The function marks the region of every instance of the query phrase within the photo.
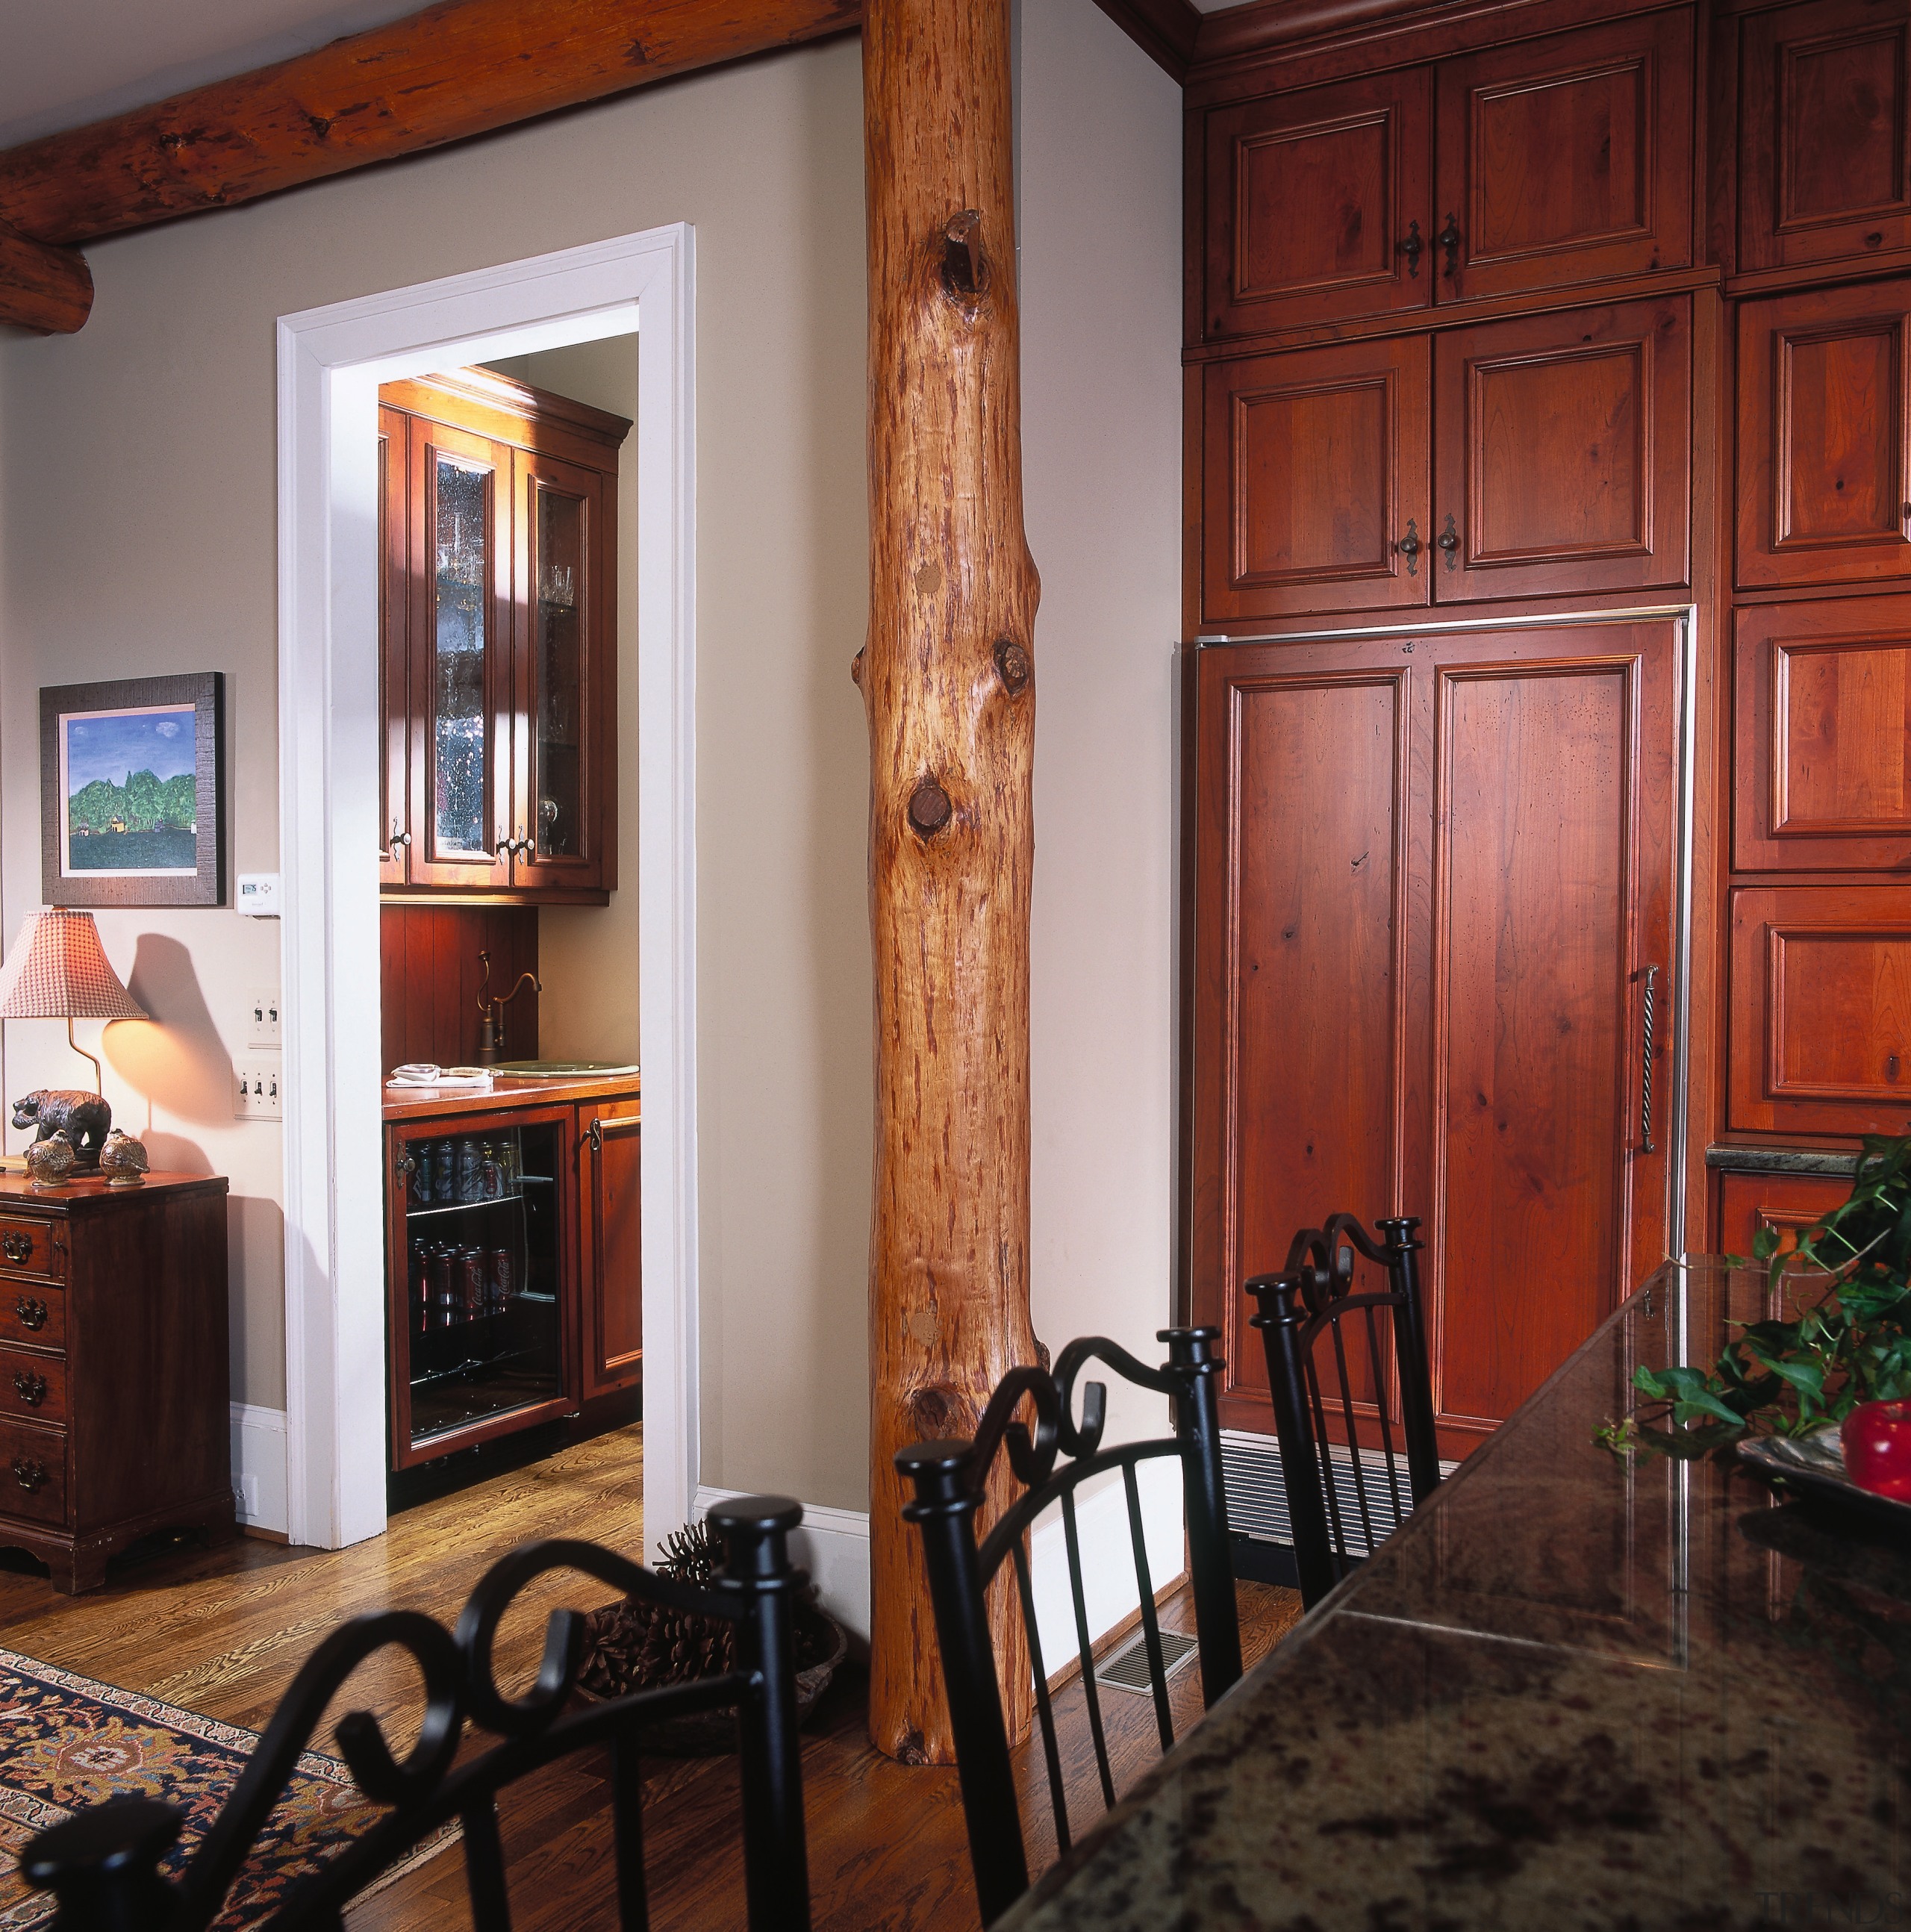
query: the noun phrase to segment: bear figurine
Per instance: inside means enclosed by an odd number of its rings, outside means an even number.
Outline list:
[[[111,1107],[100,1096],[82,1090],[35,1090],[13,1102],[12,1124],[16,1129],[37,1126],[36,1142],[45,1142],[62,1130],[75,1148],[77,1168],[95,1168],[111,1120]]]

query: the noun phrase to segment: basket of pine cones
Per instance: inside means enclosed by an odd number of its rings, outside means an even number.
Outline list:
[[[590,1701],[605,1701],[635,1692],[722,1675],[735,1665],[735,1626],[727,1621],[632,1598],[602,1606],[587,1614],[584,1661],[575,1685],[578,1694]],[[799,1600],[794,1619],[797,1720],[806,1720],[847,1653],[847,1633],[812,1600]],[[646,1728],[643,1741],[651,1749],[681,1756],[718,1755],[736,1748],[735,1716],[727,1708],[688,1714]],[[722,1547],[706,1524],[700,1522],[665,1538],[658,1572],[692,1585],[706,1586],[722,1559]]]

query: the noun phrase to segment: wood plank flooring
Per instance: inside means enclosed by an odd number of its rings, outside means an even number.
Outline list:
[[[182,1545],[116,1564],[101,1592],[73,1599],[58,1595],[30,1559],[0,1551],[0,1645],[254,1730],[262,1727],[303,1659],[328,1629],[349,1615],[403,1605],[451,1622],[484,1569],[515,1544],[537,1536],[578,1535],[626,1549],[641,1542],[641,1426],[608,1434],[394,1516],[386,1536],[342,1552],[310,1551],[248,1540],[208,1551]],[[866,1678],[854,1665],[840,1675],[806,1732],[803,1765],[814,1923],[820,1932],[970,1932],[978,1922],[955,1772],[899,1766],[872,1750],[864,1726]],[[514,1920],[520,1932],[580,1932],[615,1925],[606,1767],[579,1760],[518,1786],[504,1808]],[[734,1762],[657,1758],[646,1774],[645,1829],[653,1924],[710,1932],[742,1932],[744,1922]],[[347,1919],[354,1932],[448,1932],[470,1924],[459,1856],[453,1850],[358,1906]],[[507,1689],[530,1681],[551,1609],[592,1606],[608,1593],[590,1580],[559,1576],[530,1591],[500,1636],[499,1681]],[[409,1664],[370,1661],[349,1684],[313,1742],[332,1750],[331,1728],[346,1708],[371,1709],[401,1753],[416,1735],[420,1686]],[[1122,1789],[1159,1754],[1150,1700],[1102,1687],[1100,1700]],[[1079,1832],[1101,1814],[1079,1682],[1058,1695],[1072,1818]],[[1292,1627],[1300,1610],[1294,1592],[1240,1585],[1244,1649],[1251,1666]],[[1032,1870],[1053,1860],[1055,1843],[1036,1748],[1018,1754]],[[1172,1684],[1178,1732],[1199,1716],[1198,1667],[1187,1667]],[[1164,1627],[1192,1629],[1184,1592],[1164,1604]]]

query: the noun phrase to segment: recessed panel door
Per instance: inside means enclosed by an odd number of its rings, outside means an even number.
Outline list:
[[[586,1399],[640,1383],[642,1372],[641,1162],[640,1106],[634,1100],[579,1107],[581,1217],[583,1388]]]
[[[1738,582],[1748,586],[1892,581],[1911,576],[1911,281],[1901,280],[1743,303],[1740,313],[1738,486]]]
[[[1430,70],[1420,67],[1211,110],[1206,121],[1207,258],[1202,332],[1210,337],[1252,333],[1321,321],[1422,309],[1433,301],[1431,211],[1432,86]]]
[[[1428,525],[1429,348],[1424,338],[1372,341],[1210,364],[1203,374],[1203,616],[1225,623],[1309,612],[1402,608],[1429,602],[1432,556]]]
[[[1435,352],[1436,399],[1440,425],[1436,448],[1434,598],[1441,603],[1685,584],[1689,580],[1690,300],[1679,297],[1501,322],[1439,336]]]
[[[382,406],[379,410],[378,458],[380,718],[381,755],[380,816],[380,886],[402,886],[409,882],[410,817],[409,634],[408,561],[411,538],[408,478],[408,418],[402,412]]]

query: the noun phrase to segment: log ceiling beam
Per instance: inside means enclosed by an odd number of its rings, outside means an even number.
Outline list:
[[[32,239],[0,221],[0,321],[46,333],[72,333],[83,326],[94,299],[92,277],[83,256],[74,250]]]

